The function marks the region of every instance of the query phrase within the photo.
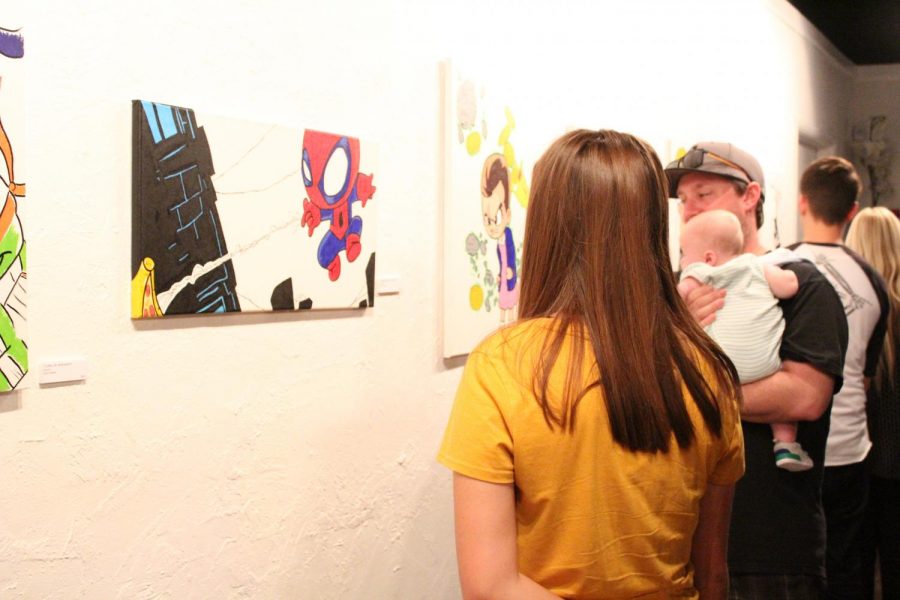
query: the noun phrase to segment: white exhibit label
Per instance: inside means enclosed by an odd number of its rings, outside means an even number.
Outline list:
[[[77,356],[73,357],[69,357],[50,359],[41,361],[39,365],[39,385],[66,382],[80,381],[85,380],[87,376],[88,364],[86,357],[82,356]]]
[[[401,279],[399,275],[393,274],[379,277],[376,280],[376,290],[379,295],[384,295],[399,294],[401,290]]]

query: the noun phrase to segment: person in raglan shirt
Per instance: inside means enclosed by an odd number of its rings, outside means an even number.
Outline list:
[[[820,598],[825,589],[825,528],[821,489],[832,396],[840,390],[843,380],[843,365],[847,342],[847,325],[841,302],[831,285],[812,264],[783,249],[767,254],[759,239],[758,230],[763,221],[764,181],[762,170],[755,157],[727,142],[700,142],[666,168],[671,196],[681,199],[684,221],[711,209],[726,209],[741,221],[745,252],[767,256],[771,262],[796,273],[800,287],[797,295],[780,303],[786,323],[780,350],[782,369],[770,376],[743,386],[742,424],[745,441],[746,474],[736,485],[729,542],[730,599]],[[769,422],[799,421],[797,440],[813,459],[813,469],[793,474],[777,467],[772,459],[772,434]],[[684,298],[696,319],[704,326],[715,320],[715,312],[728,301],[724,291],[701,285]]]
[[[841,299],[849,328],[849,343],[844,366],[844,385],[834,399],[826,448],[823,488],[823,501],[826,523],[826,546],[827,598],[845,600],[863,599],[865,586],[862,579],[863,525],[868,496],[868,477],[864,461],[872,445],[867,430],[866,399],[867,380],[875,374],[886,331],[889,303],[883,279],[863,258],[843,245],[843,231],[859,209],[858,199],[862,188],[858,174],[850,162],[840,157],[830,156],[816,160],[806,168],[801,178],[798,207],[803,227],[803,241],[789,247],[799,255],[813,262],[835,289]]]

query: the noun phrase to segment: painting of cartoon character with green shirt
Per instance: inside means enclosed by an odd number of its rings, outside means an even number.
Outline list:
[[[17,210],[17,198],[25,196],[25,185],[14,181],[13,152],[4,128],[0,121],[0,151],[4,159],[7,177],[0,176],[8,191],[0,215],[0,392],[14,389],[28,371],[27,346],[24,339],[26,296],[26,261],[25,242]]]
[[[15,175],[13,146],[0,119],[0,180],[6,192],[0,187],[0,393],[15,389],[28,370],[27,346],[25,342],[26,310],[26,274],[25,241],[17,209],[17,200],[25,196],[25,184],[18,181]],[[21,71],[14,63],[24,56],[24,38],[20,29],[0,28],[0,77],[2,81],[4,117],[11,115],[10,124],[22,125],[22,111],[15,108],[21,104]],[[17,136],[22,127],[12,127],[13,134]]]

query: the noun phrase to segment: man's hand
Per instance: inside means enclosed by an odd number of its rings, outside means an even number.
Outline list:
[[[726,291],[722,289],[715,288],[709,285],[702,284],[689,290],[683,297],[691,314],[700,325],[702,327],[706,327],[715,321],[717,311],[724,307]]]

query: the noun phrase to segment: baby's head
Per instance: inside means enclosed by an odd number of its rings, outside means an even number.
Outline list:
[[[740,222],[734,214],[725,210],[711,210],[696,215],[683,225],[680,240],[682,256],[681,261],[681,268],[696,262],[701,262],[715,266],[720,265],[743,253],[743,238]]]

